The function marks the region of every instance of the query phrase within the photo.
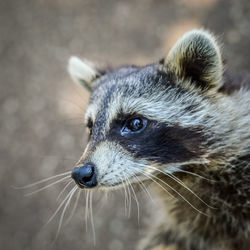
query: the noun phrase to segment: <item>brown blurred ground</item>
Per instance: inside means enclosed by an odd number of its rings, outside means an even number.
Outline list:
[[[117,250],[134,249],[136,243],[143,231],[143,219],[138,227],[136,206],[134,204],[130,220],[124,214],[124,197],[118,192],[108,199],[108,202],[101,207],[96,194],[97,203],[94,207],[94,218],[97,242],[94,248],[91,229],[86,233],[84,227],[84,195],[70,224],[64,226],[55,244],[51,245],[56,233],[59,218],[57,217],[47,227],[42,228],[58,205],[55,199],[64,185],[58,185],[31,197],[24,197],[24,192],[12,189],[11,185],[23,185],[71,169],[83,150],[86,140],[84,135],[83,116],[88,97],[86,92],[73,85],[66,72],[67,59],[73,54],[99,62],[115,65],[127,63],[145,64],[157,60],[163,56],[178,37],[185,31],[195,27],[205,27],[214,32],[224,44],[223,49],[228,69],[235,71],[250,71],[250,0],[185,0],[180,1],[160,0],[113,1],[55,0],[1,0],[0,5],[0,176],[0,250],[35,249],[98,249]],[[145,197],[140,197],[141,213],[145,214]]]

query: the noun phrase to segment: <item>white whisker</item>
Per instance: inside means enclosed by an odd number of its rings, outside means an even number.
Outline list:
[[[85,221],[86,225],[85,223],[86,227],[86,233],[88,230],[88,223],[89,209],[88,211],[89,207],[89,194],[90,190],[86,190],[86,201],[85,205],[86,203],[85,210]]]
[[[187,186],[180,180],[175,176],[172,174],[162,170],[156,168],[148,165],[144,165],[144,166],[156,171],[157,171],[167,176],[178,183],[191,193],[204,204],[210,208],[215,209],[215,208],[206,203],[206,202],[195,193]]]
[[[155,176],[151,174],[151,176],[154,176],[153,177],[152,179],[152,177],[150,177],[149,174],[150,173],[147,173],[141,169],[138,168],[137,171],[138,171],[145,176],[151,180],[159,186],[171,196],[172,198],[177,199],[177,198],[170,193],[166,188],[159,183],[153,179],[153,178],[155,178],[157,177]]]
[[[154,201],[150,193],[144,183],[134,174],[133,177],[134,175],[134,179],[135,177],[138,182],[140,186],[149,197],[153,203]]]
[[[42,180],[36,182],[31,184],[26,185],[22,187],[17,187],[13,186],[13,188],[18,189],[25,189],[30,188],[43,183],[53,179],[59,177],[70,174],[72,172],[70,171],[63,173],[52,176]]]
[[[200,175],[199,174],[188,171],[187,170],[179,169],[175,168],[177,169],[177,172],[181,172],[189,174],[200,178],[206,180],[210,182],[218,182],[218,181],[210,179],[207,178]]]
[[[125,175],[124,178],[128,192],[128,215],[127,213],[128,217],[129,218],[131,214],[131,202],[132,204],[131,196],[131,192],[130,187],[128,181],[128,180]]]
[[[125,177],[127,180],[128,185],[132,188],[131,189],[132,192],[137,205],[137,209],[138,219],[138,225],[139,223],[139,214],[140,216],[139,209],[139,202],[134,189],[130,181],[125,174]]]
[[[128,205],[128,196],[126,186],[127,185],[123,182],[126,180],[122,179],[125,177],[121,178],[120,179],[122,183],[122,185],[124,192],[124,201],[125,211],[125,215],[129,214],[128,213],[127,207]]]
[[[44,226],[44,227],[50,223],[57,214],[58,212],[67,200],[70,195],[71,195],[74,190],[74,188],[72,188],[70,192],[69,192],[61,203],[53,214],[49,219]]]
[[[61,191],[58,196],[56,200],[57,201],[58,201],[64,192],[67,188],[73,181],[74,180],[69,180],[69,181]]]
[[[55,242],[60,232],[62,226],[63,220],[66,210],[69,205],[72,198],[74,194],[77,189],[77,186],[75,186],[72,191],[71,191],[69,196],[67,202],[66,202],[61,215],[60,218],[58,227],[56,235],[54,241]]]
[[[134,198],[136,202],[137,208],[138,222],[138,226],[139,224],[140,212],[140,208],[138,199],[135,192],[134,188],[129,179],[128,178],[128,182],[131,188]]]
[[[216,208],[211,206],[207,203],[195,193],[184,183],[179,179],[175,176],[171,174],[170,173],[171,177],[169,177],[173,179],[187,190],[190,192],[198,199],[204,204],[208,207],[212,209],[218,209]]]
[[[68,224],[72,218],[76,210],[79,200],[81,194],[81,190],[79,189],[77,193],[76,200],[74,204],[74,205],[73,209],[72,209],[70,214],[66,222],[64,223],[67,224]]]
[[[46,185],[46,186],[34,191],[27,194],[25,194],[25,196],[29,196],[35,194],[48,188],[58,183],[65,181],[65,180],[70,178],[70,176],[66,176],[68,177],[65,177],[52,183],[48,185]]]
[[[93,193],[94,192],[90,191],[90,218],[92,230],[93,235],[93,239],[94,245],[96,245],[96,241],[95,228],[93,214]]]
[[[154,176],[152,177],[158,180],[168,187],[177,194],[186,202],[195,210],[201,214],[205,215],[209,217],[209,215],[201,211],[197,208],[191,203],[180,193],[176,190],[170,185],[162,180],[156,176],[150,173],[147,173],[147,175],[149,175]],[[169,190],[168,192],[165,188],[163,189],[169,193]],[[141,172],[141,169],[137,169],[138,171],[140,170]],[[157,183],[158,185],[158,182],[154,182]],[[144,174],[146,174],[145,171]]]

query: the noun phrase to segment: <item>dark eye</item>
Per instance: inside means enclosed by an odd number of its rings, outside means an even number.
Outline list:
[[[143,131],[147,124],[147,120],[139,117],[135,117],[137,118],[128,119],[123,127],[121,131],[122,134],[135,133],[141,133],[139,132]]]
[[[142,119],[139,118],[135,118],[135,119],[130,120],[127,125],[127,128],[132,131],[135,132],[133,131],[137,131],[141,129],[142,129],[143,125],[143,123]]]

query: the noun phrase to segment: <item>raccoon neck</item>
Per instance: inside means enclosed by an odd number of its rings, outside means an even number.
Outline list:
[[[186,166],[183,170],[194,173],[195,175],[183,172],[174,174],[175,178],[160,176],[160,179],[169,184],[164,186],[170,194],[168,194],[158,185],[154,184],[160,197],[164,197],[163,202],[163,209],[166,215],[165,223],[162,222],[165,232],[172,233],[183,242],[191,247],[193,243],[200,241],[207,242],[207,245],[218,245],[223,241],[232,246],[239,246],[239,242],[246,242],[250,235],[250,188],[250,151],[234,159],[226,165],[215,168],[208,165],[194,165]],[[237,248],[231,247],[227,249],[247,249],[247,247]],[[177,178],[184,183],[177,182]],[[186,245],[184,249],[190,249]]]

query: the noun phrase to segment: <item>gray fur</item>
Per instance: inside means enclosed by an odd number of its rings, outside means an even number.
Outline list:
[[[223,70],[219,48],[214,37],[205,31],[196,30],[188,33],[181,38],[167,56],[163,63],[157,63],[143,67],[128,66],[119,68],[92,81],[92,93],[88,109],[86,113],[86,121],[92,120],[91,136],[87,147],[79,163],[93,162],[96,166],[98,171],[98,183],[100,188],[120,187],[126,178],[132,183],[144,182],[152,184],[163,199],[159,222],[152,226],[152,230],[141,244],[139,249],[170,249],[170,245],[173,249],[198,250],[224,250],[249,249],[250,239],[250,129],[250,92],[245,88],[236,89],[229,95],[219,90],[228,83],[223,81]],[[183,141],[185,148],[192,152],[191,157],[182,161],[182,154],[178,156],[179,161],[165,162],[149,159],[148,155],[138,157],[128,149],[139,150],[140,147],[120,142],[117,135],[113,135],[113,124],[121,115],[138,114],[146,118],[173,130],[177,128],[186,131],[197,131],[197,145]],[[150,179],[152,175],[156,176],[155,182]],[[197,62],[202,64],[202,68],[198,67]],[[155,140],[154,134],[150,140]],[[178,197],[175,200],[171,195]],[[193,68],[192,63],[197,64]],[[178,137],[178,143],[182,142]]]

